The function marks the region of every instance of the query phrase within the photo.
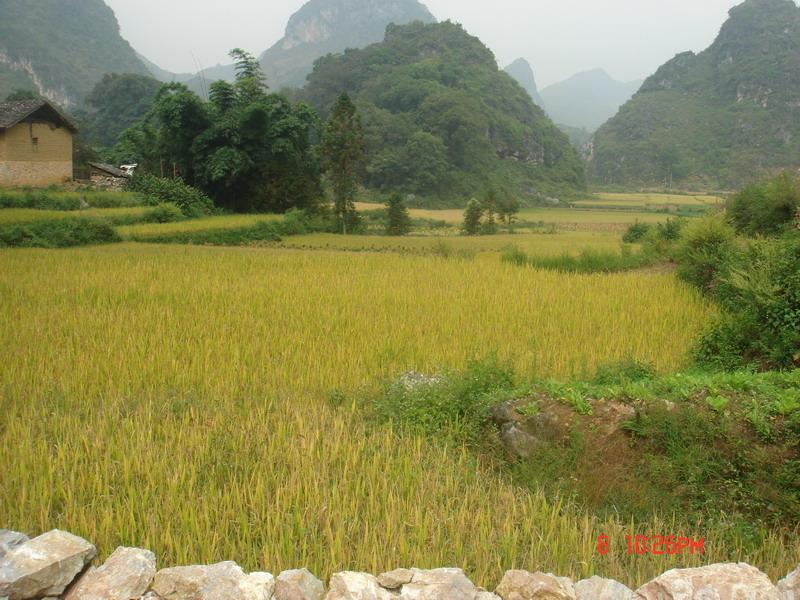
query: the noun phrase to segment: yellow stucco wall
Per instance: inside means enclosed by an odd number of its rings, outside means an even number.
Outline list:
[[[73,149],[71,132],[65,128],[56,128],[46,123],[21,123],[0,134],[0,186],[44,186],[72,180],[72,157]]]

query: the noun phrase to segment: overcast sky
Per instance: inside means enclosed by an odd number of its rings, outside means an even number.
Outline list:
[[[532,64],[540,87],[565,79],[576,72],[601,67],[620,80],[643,79],[676,53],[688,50],[700,51],[710,44],[727,16],[727,12],[739,0],[427,0],[426,4],[437,19],[459,22],[471,33],[482,39],[495,53],[502,67],[521,56]],[[288,19],[306,0],[106,0],[117,13],[123,34],[139,52],[163,68],[177,72],[195,72],[197,65],[208,67],[227,60],[227,50],[239,46],[258,55],[282,37]]]

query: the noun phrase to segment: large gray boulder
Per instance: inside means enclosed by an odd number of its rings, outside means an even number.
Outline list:
[[[306,569],[284,571],[279,574],[275,582],[274,597],[275,600],[321,600],[324,595],[324,584]]]
[[[723,600],[781,600],[778,590],[764,573],[749,565],[741,563],[725,563],[690,569],[677,569],[669,571],[641,587],[634,596],[638,600],[692,600],[696,599]]]
[[[634,596],[634,592],[626,586],[614,580],[594,576],[594,577],[577,582],[574,587],[576,594],[578,600],[633,600]]]
[[[147,591],[156,573],[156,557],[151,551],[142,549],[118,547],[102,566],[96,569],[90,568],[70,590],[64,600],[129,600],[140,597]]]
[[[247,576],[236,563],[228,561],[208,566],[188,566],[163,569],[156,574],[151,588],[162,600],[270,600],[274,581],[272,576],[266,573],[254,573]]]
[[[778,586],[777,586],[783,600],[800,600],[800,564],[796,569],[785,578],[778,582]]]
[[[520,570],[507,571],[495,593],[505,600],[577,600],[573,582],[569,579],[539,572],[533,573]]]
[[[333,575],[330,581],[330,588],[326,596],[326,600],[395,600],[396,596],[382,587],[379,583],[377,578],[371,575],[365,573],[347,572],[341,572]]]
[[[53,530],[10,549],[0,560],[0,597],[6,597],[10,600],[23,600],[61,595],[96,554],[96,548],[85,540],[69,533],[58,530]]]
[[[9,530],[0,529],[0,560],[9,551],[26,542],[29,540],[28,536],[21,533]]]

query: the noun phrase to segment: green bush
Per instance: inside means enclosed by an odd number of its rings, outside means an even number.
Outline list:
[[[728,215],[738,231],[747,235],[771,235],[779,233],[790,227],[800,207],[800,186],[795,178],[788,173],[784,173],[765,183],[748,186],[733,196],[728,204]]]
[[[491,407],[506,397],[514,387],[513,369],[492,356],[487,360],[471,362],[463,372],[431,377],[408,374],[387,385],[379,396],[371,404],[371,412],[380,422],[392,422],[405,429],[428,435],[442,435],[470,443],[476,443],[481,439],[483,430],[489,419]]]
[[[737,250],[735,233],[720,214],[697,220],[688,225],[680,241],[677,251],[679,277],[691,284],[708,293],[715,291],[724,277],[728,274],[731,262]]]
[[[641,242],[652,228],[651,224],[637,222],[631,225],[630,225],[623,237],[623,242],[630,244]]]
[[[67,218],[48,221],[40,221],[22,224],[8,225],[0,227],[0,247],[25,247],[58,248],[99,244],[105,244],[119,241],[119,237],[110,222],[104,220],[81,218]]]
[[[749,365],[765,368],[788,368],[800,365],[800,237],[782,239],[765,239],[751,242],[747,250],[740,253],[729,269],[716,296],[726,311],[721,319],[700,341],[694,354],[700,362],[719,368],[729,369]]]
[[[201,191],[186,184],[179,178],[171,179],[158,177],[151,175],[135,175],[129,182],[128,189],[145,195],[156,198],[165,203],[172,203],[179,207],[185,216],[193,218],[211,214],[214,209],[213,201]]]

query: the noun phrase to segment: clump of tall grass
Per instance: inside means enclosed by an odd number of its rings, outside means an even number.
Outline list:
[[[624,244],[619,252],[590,248],[583,249],[577,255],[566,251],[559,256],[548,256],[528,255],[517,246],[510,246],[503,251],[500,259],[504,262],[520,266],[527,266],[566,273],[611,273],[632,270],[653,265],[661,260],[658,255],[644,250],[634,250]]]

